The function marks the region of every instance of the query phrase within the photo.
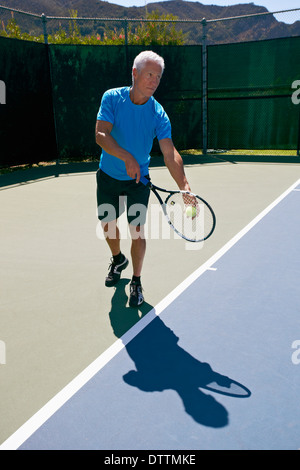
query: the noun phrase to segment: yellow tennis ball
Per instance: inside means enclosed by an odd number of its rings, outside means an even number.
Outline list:
[[[188,206],[186,210],[186,213],[187,217],[193,217],[191,218],[195,217],[197,212],[196,213],[196,208],[193,206]]]

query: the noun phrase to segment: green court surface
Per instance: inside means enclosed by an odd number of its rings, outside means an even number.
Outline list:
[[[5,363],[0,365],[1,398],[0,403],[0,445],[75,377],[110,346],[137,321],[128,308],[128,316],[120,320],[119,331],[113,331],[109,317],[115,288],[104,288],[104,280],[108,268],[110,255],[105,241],[97,236],[95,164],[61,165],[59,177],[55,177],[52,170],[39,174],[40,169],[26,170],[16,175],[0,175],[1,253],[1,294],[0,339],[5,346]],[[149,210],[150,220],[148,228],[147,249],[142,279],[146,301],[142,313],[148,312],[230,240],[300,177],[300,166],[296,161],[290,163],[240,162],[224,161],[220,160],[194,163],[186,159],[186,173],[193,191],[206,199],[213,207],[218,220],[214,235],[202,245],[189,244],[166,230],[165,222],[155,209],[156,199],[152,196]],[[152,180],[156,185],[173,189],[175,185],[168,172],[162,165],[152,166],[150,173]],[[130,255],[130,239],[124,228],[124,242],[122,248],[125,254]],[[122,277],[129,280],[132,273],[130,264]],[[283,243],[279,234],[273,234]]]

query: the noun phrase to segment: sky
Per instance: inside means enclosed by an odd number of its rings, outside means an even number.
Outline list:
[[[287,10],[295,8],[300,8],[300,0],[234,0],[199,0],[199,3],[206,5],[231,6],[230,5],[253,3],[259,6],[263,6],[267,8],[269,12],[273,12],[278,11]],[[109,3],[115,4],[128,7],[133,6],[144,6],[147,4],[152,3],[159,2],[159,0],[108,0]],[[296,20],[300,20],[300,11],[298,12],[282,14],[277,18],[278,21],[282,21],[290,23]],[[195,0],[184,0],[187,1],[197,1]]]
[[[291,9],[296,8],[300,8],[300,0],[284,0],[284,2],[281,0],[254,0],[256,1],[247,0],[199,0],[199,4],[200,3],[207,5],[230,6],[231,5],[253,3],[256,5],[266,7],[270,12],[274,11],[278,11]],[[144,6],[148,3],[154,3],[160,0],[108,0],[109,3],[120,5],[128,7],[133,6]],[[197,1],[195,0],[185,0],[188,1]]]

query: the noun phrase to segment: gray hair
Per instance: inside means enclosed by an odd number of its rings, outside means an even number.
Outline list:
[[[146,62],[151,61],[152,61],[158,64],[161,68],[163,73],[165,66],[164,59],[153,51],[144,51],[139,54],[138,54],[134,60],[133,67],[134,68],[135,68],[139,71],[145,66]]]

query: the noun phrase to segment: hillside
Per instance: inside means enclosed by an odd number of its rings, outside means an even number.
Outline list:
[[[96,0],[0,0],[0,5],[38,14],[44,13],[48,16],[69,16],[70,9],[77,10],[79,17],[118,18],[144,18],[146,14],[146,7],[125,7],[112,4],[106,1]],[[216,43],[235,42],[268,39],[280,37],[300,36],[300,21],[290,24],[277,21],[272,14],[267,16],[209,24],[207,35],[208,43],[212,44]],[[171,0],[167,1],[147,3],[147,12],[158,10],[160,14],[172,14],[183,20],[218,19],[267,12],[265,7],[257,6],[252,3],[229,6],[204,5],[198,2],[192,2],[180,0]],[[202,32],[201,26],[189,23],[181,23],[178,27],[187,33],[187,44],[196,44],[201,42]],[[29,31],[41,32],[40,27],[40,22],[22,15],[14,14],[18,24]],[[85,24],[80,23],[86,35],[95,30],[95,25]],[[6,22],[10,14],[0,9],[0,19]],[[96,30],[100,33],[104,30],[105,24]],[[300,13],[295,12],[295,18],[300,18]]]

